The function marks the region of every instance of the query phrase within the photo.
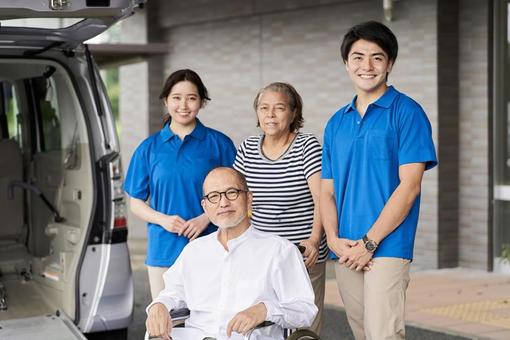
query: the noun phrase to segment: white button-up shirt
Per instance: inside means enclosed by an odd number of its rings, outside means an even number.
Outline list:
[[[168,310],[187,307],[191,310],[190,318],[186,320],[186,326],[201,330],[205,336],[227,339],[226,330],[229,321],[239,312],[261,302],[265,304],[267,311],[266,319],[278,325],[254,332],[251,339],[283,339],[282,327],[288,328],[309,327],[318,311],[314,303],[314,293],[300,253],[295,245],[280,237],[257,231],[251,227],[238,238],[228,241],[228,252],[218,240],[218,232],[199,238],[186,246],[173,266],[164,274],[165,288],[148,308],[158,302],[164,304]],[[236,332],[230,339],[243,339]]]

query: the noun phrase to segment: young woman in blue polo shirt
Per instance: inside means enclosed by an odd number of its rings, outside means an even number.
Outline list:
[[[144,140],[133,154],[125,180],[125,190],[131,198],[130,208],[134,214],[148,223],[146,263],[148,270],[151,294],[154,299],[164,287],[162,274],[172,265],[186,244],[200,235],[208,234],[216,229],[203,212],[200,203],[202,195],[202,183],[209,170],[219,166],[232,166],[235,157],[236,149],[230,138],[215,130],[204,126],[197,118],[198,112],[210,98],[199,76],[193,70],[185,69],[172,73],[165,82],[160,97],[166,107],[167,113],[164,118],[162,130]]]

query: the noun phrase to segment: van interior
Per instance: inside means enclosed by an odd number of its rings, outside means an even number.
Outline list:
[[[0,59],[0,321],[44,315],[58,311],[74,319],[77,294],[77,272],[84,245],[87,240],[87,230],[90,223],[93,203],[93,183],[91,153],[83,111],[72,80],[65,68],[53,61],[40,59]]]

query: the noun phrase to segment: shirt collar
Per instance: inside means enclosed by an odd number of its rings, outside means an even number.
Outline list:
[[[197,117],[196,121],[196,125],[192,132],[191,132],[189,136],[190,136],[197,139],[203,140],[205,136],[206,132],[206,130],[205,126],[201,123],[199,119]],[[173,131],[169,128],[170,120],[169,120],[160,131],[160,136],[165,143],[167,141],[174,137],[177,137],[177,135],[173,133]]]
[[[351,111],[355,111],[356,109],[356,105],[357,95],[355,95],[352,101],[348,105],[344,111],[344,113],[347,113]]]
[[[372,104],[385,108],[389,108],[398,94],[398,92],[392,85],[387,88],[387,89],[383,95],[375,102]]]
[[[234,250],[241,244],[250,237],[253,232],[253,228],[250,224],[250,227],[242,234],[236,238],[234,239],[232,239],[227,242],[227,246],[229,250],[229,252],[232,252]]]
[[[376,101],[371,105],[376,105],[385,108],[389,108],[393,102],[393,101],[398,94],[398,91],[391,85],[390,85],[382,96]],[[356,106],[357,94],[347,106],[345,110],[344,109],[344,113],[347,113],[351,111],[356,109]]]
[[[194,129],[191,133],[190,136],[195,138],[198,139],[202,140],[205,138],[206,130],[205,126],[202,124],[198,118],[196,118],[196,125]]]

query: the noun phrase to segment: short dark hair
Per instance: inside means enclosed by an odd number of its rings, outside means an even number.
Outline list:
[[[188,69],[182,69],[176,71],[169,75],[164,84],[158,99],[164,100],[168,97],[174,85],[182,81],[188,81],[192,83],[196,86],[200,98],[203,105],[207,101],[211,100],[208,95],[207,89],[199,76],[195,71]],[[163,126],[170,120],[170,115],[166,113],[163,119]]]
[[[259,90],[254,100],[253,105],[256,112],[258,107],[260,97],[263,93],[267,91],[284,93],[287,97],[291,111],[294,112],[294,118],[290,125],[290,132],[296,132],[302,127],[304,122],[303,113],[303,105],[301,97],[295,88],[291,85],[287,83],[281,82],[274,82],[270,84]],[[257,119],[257,127],[260,126],[260,121],[259,123]]]
[[[341,46],[341,53],[344,64],[347,60],[352,46],[357,40],[364,40],[372,42],[376,44],[387,54],[389,61],[394,63],[396,60],[398,52],[398,42],[393,32],[385,25],[376,21],[366,21],[368,22],[361,23],[351,27],[344,37]]]

